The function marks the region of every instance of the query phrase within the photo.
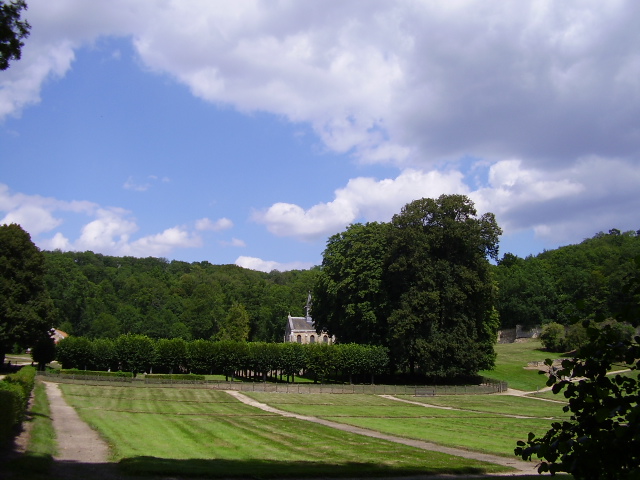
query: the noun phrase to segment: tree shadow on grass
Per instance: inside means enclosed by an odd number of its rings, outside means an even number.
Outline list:
[[[272,460],[237,460],[215,459],[169,459],[146,456],[140,456],[121,460],[118,465],[120,471],[128,475],[195,477],[220,478],[313,478],[317,477],[332,478],[379,477],[397,477],[415,475],[458,474],[470,475],[486,473],[485,469],[472,467],[455,467],[431,468],[427,466],[405,467],[394,467],[382,464],[352,462],[341,464],[335,464],[316,462],[291,462]]]

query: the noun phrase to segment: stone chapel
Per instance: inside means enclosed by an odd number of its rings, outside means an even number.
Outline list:
[[[305,344],[318,343],[333,344],[335,341],[335,337],[329,335],[325,332],[318,333],[314,327],[314,323],[310,314],[312,302],[311,297],[311,293],[309,293],[305,307],[305,317],[292,317],[289,313],[287,325],[285,329],[284,342],[289,342]]]

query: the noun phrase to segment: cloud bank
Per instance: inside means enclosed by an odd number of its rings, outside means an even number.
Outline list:
[[[480,211],[494,211],[507,233],[531,229],[540,237],[559,242],[590,236],[601,228],[637,229],[640,139],[640,3],[632,1],[569,0],[562,2],[511,0],[491,3],[466,0],[408,2],[398,1],[245,2],[227,1],[158,2],[153,0],[127,1],[33,0],[27,16],[34,29],[20,61],[0,77],[0,121],[38,103],[44,84],[62,78],[73,65],[76,50],[105,36],[130,37],[142,68],[185,85],[196,98],[243,112],[265,112],[310,125],[328,152],[347,153],[354,162],[393,165],[399,173],[393,178],[358,177],[335,190],[333,197],[315,205],[296,205],[285,198],[271,205],[257,205],[252,218],[273,234],[308,241],[328,236],[355,221],[386,220],[404,204],[418,197],[465,192],[475,200]],[[35,197],[21,203],[19,194],[6,195],[5,221],[24,221],[38,233],[52,231],[59,223],[54,209],[79,211],[92,217],[73,246],[122,251],[166,252],[177,246],[197,247],[201,239],[196,232],[224,230],[232,225],[227,219],[197,221],[194,232],[178,226],[132,242],[136,226],[129,213],[82,202],[73,205]],[[128,179],[123,187],[142,191],[148,186]],[[50,245],[68,245],[68,239],[52,236]],[[472,159],[466,172],[461,159]]]

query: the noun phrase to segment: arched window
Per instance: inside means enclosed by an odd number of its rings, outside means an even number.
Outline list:
[[[310,339],[310,343],[313,343],[311,344],[315,343],[315,336],[313,335],[311,335]]]
[[[325,335],[323,337],[323,343],[327,344],[328,342],[328,337],[329,336]]]
[[[297,335],[297,343],[302,343],[302,339],[301,335]]]

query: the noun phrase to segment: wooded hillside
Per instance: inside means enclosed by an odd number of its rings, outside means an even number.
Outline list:
[[[58,328],[74,335],[95,338],[114,338],[121,334],[131,333],[147,335],[153,338],[209,339],[218,335],[225,322],[234,321],[238,315],[248,317],[250,341],[282,341],[287,315],[299,316],[304,314],[304,306],[318,269],[264,273],[246,269],[233,265],[213,265],[208,262],[189,263],[158,258],[111,257],[91,252],[44,252],[46,259],[46,283],[55,306],[56,323]]]
[[[249,341],[282,341],[287,315],[302,316],[308,292],[313,289],[319,269],[263,273],[231,265],[214,265],[206,261],[192,263],[156,258],[113,257],[89,252],[44,252],[46,260],[46,283],[55,306],[56,326],[74,335],[96,338],[113,338],[126,333],[144,334],[154,338],[183,338],[187,340],[215,338],[235,306],[243,306],[249,321]],[[616,311],[624,301],[621,288],[631,270],[631,260],[640,254],[640,235],[636,232],[620,232],[614,229],[607,233],[600,233],[578,244],[547,251],[535,256],[520,258],[507,253],[492,270],[498,289],[497,304],[502,328],[519,325],[538,325],[553,321],[566,324],[571,309],[582,301],[588,311],[609,314]]]
[[[507,253],[502,258],[494,270],[494,277],[498,287],[497,307],[503,329],[517,325],[532,326],[552,322],[567,324],[578,306],[591,317],[600,316],[607,318],[618,312],[629,300],[623,292],[623,287],[634,270],[633,259],[640,255],[640,231],[621,232],[615,228],[606,233],[601,232],[579,244],[566,246],[523,259]]]

